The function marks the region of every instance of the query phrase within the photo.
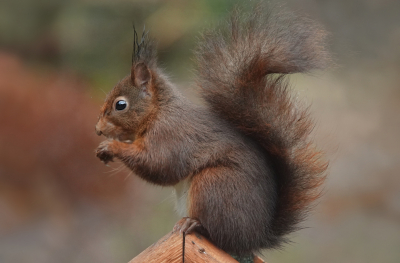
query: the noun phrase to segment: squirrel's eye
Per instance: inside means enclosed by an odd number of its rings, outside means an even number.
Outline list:
[[[115,109],[118,111],[124,110],[127,106],[127,102],[124,100],[118,100],[115,105]]]

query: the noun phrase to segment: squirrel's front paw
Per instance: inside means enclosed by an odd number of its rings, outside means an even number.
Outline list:
[[[97,149],[96,150],[96,156],[105,164],[106,164],[111,161],[113,161],[114,155],[110,148],[111,148],[110,145],[112,142],[111,140],[107,140],[102,142],[101,142]]]

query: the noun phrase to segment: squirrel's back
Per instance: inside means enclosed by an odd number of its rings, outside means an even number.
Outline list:
[[[198,81],[202,95],[209,107],[221,117],[235,126],[239,131],[255,140],[264,150],[265,155],[271,165],[276,182],[277,197],[274,212],[269,225],[266,229],[268,237],[263,246],[270,248],[277,247],[286,241],[285,235],[297,229],[299,223],[304,217],[310,205],[320,194],[319,187],[322,183],[327,166],[320,153],[313,146],[309,137],[314,124],[309,116],[308,109],[298,104],[290,93],[286,76],[291,73],[304,72],[324,67],[328,61],[328,54],[324,48],[325,32],[308,19],[298,17],[290,13],[275,10],[260,4],[248,15],[235,11],[232,15],[229,23],[213,31],[205,32],[196,53],[198,68]]]

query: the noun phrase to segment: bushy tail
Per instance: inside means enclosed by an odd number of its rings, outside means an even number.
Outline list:
[[[254,139],[263,146],[273,166],[278,186],[278,201],[274,218],[268,229],[272,229],[268,247],[276,247],[286,241],[284,236],[297,229],[297,225],[304,217],[312,201],[318,197],[320,192],[318,189],[323,180],[327,165],[321,158],[321,153],[315,150],[308,137],[313,127],[307,108],[303,108],[292,98],[285,76],[290,73],[305,72],[319,68],[323,68],[328,60],[328,55],[324,48],[325,33],[308,19],[300,18],[285,12],[276,12],[275,8],[268,10],[264,5],[258,5],[250,15],[244,15],[236,10],[227,24],[221,30],[205,32],[197,52],[199,84],[203,97],[214,111],[233,124],[241,131]]]

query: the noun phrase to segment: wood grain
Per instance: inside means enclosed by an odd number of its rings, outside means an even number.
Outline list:
[[[157,242],[146,249],[141,253],[130,261],[128,263],[136,263],[145,262],[154,263],[158,262],[162,263],[167,262],[182,262],[182,236],[176,233],[171,232],[166,235],[157,241]]]
[[[195,232],[186,236],[185,241],[185,263],[205,262],[206,263],[226,262],[227,263],[239,263],[234,259],[230,255],[216,247],[208,240],[206,238]]]
[[[128,263],[138,263],[143,262],[156,263],[183,263],[182,253],[183,245],[182,246],[183,236],[178,232],[170,232],[130,261]],[[197,233],[193,233],[185,236],[185,256],[184,263],[191,263],[202,262],[207,263],[239,263],[225,252],[214,246],[209,240]],[[263,263],[264,261],[257,257],[254,260],[255,263]]]

